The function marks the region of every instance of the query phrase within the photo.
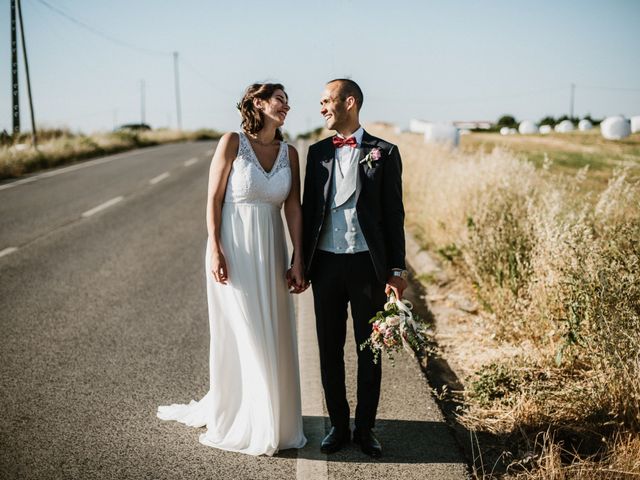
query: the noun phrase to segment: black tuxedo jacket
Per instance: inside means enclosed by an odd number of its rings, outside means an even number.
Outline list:
[[[397,147],[379,138],[373,137],[365,131],[361,143],[360,161],[375,148],[380,149],[381,159],[371,162],[371,167],[365,162],[358,164],[359,179],[356,190],[356,210],[359,223],[368,247],[378,280],[382,283],[386,282],[393,268],[405,269],[404,207],[402,199],[401,158]],[[302,206],[303,214],[303,242],[306,278],[313,280],[315,254],[326,212],[333,199],[328,197],[335,163],[335,148],[330,137],[310,146],[308,153]]]

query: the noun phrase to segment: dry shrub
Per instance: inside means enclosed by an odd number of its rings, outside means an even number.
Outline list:
[[[509,468],[511,474],[507,477],[516,480],[623,480],[640,477],[640,437],[627,433],[617,435],[609,439],[603,439],[603,450],[601,454],[584,459],[576,455],[570,450],[563,448],[562,443],[553,438],[551,433],[547,431],[540,434],[535,441],[534,450],[522,460],[512,463]]]
[[[89,135],[74,134],[65,129],[52,129],[39,132],[39,142],[37,150],[31,147],[31,139],[26,135],[22,135],[16,139],[16,144],[12,144],[0,146],[0,179],[15,177],[44,168],[54,167],[75,161],[107,154],[115,153],[136,148],[174,142],[202,140],[213,140],[219,138],[220,134],[213,130],[203,129],[191,132],[186,131],[166,130],[137,131],[127,130]],[[21,145],[17,142],[26,142]]]
[[[399,145],[403,154],[408,225],[430,250],[438,252],[474,284],[479,299],[489,314],[494,335],[508,343],[532,345],[542,362],[534,363],[525,348],[517,357],[505,359],[498,367],[487,366],[470,379],[470,385],[483,385],[479,390],[471,388],[463,423],[476,429],[508,434],[524,429],[530,432],[543,431],[548,427],[600,431],[640,431],[640,185],[629,177],[629,170],[615,171],[604,191],[584,193],[581,184],[587,175],[583,169],[572,176],[551,174],[547,165],[537,169],[521,156],[497,148],[490,153],[467,153],[423,144],[421,136],[409,135],[396,136],[383,132]]]

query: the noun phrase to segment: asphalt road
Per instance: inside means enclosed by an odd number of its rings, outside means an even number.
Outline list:
[[[208,388],[208,327],[203,266],[206,235],[204,216],[208,165],[214,143],[201,142],[150,148],[97,159],[0,185],[0,386],[0,478],[235,479],[335,479],[351,478],[454,479],[467,477],[465,462],[433,399],[418,365],[409,357],[401,357],[394,368],[385,365],[377,431],[385,449],[382,460],[372,461],[353,446],[331,456],[320,455],[318,444],[328,423],[320,385],[310,292],[297,297],[304,421],[309,445],[300,451],[286,451],[274,457],[254,457],[203,447],[197,440],[200,431],[174,422],[162,422],[154,416],[158,405],[200,398]],[[355,398],[355,345],[346,345],[350,401]]]

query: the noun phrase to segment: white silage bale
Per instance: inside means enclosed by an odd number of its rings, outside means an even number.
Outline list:
[[[634,133],[640,132],[640,116],[634,116],[630,118],[631,122],[631,132]]]
[[[602,136],[607,139],[612,140],[619,140],[628,136],[631,134],[631,129],[630,122],[622,116],[615,116],[609,117],[602,121],[600,127]]]
[[[546,134],[544,135],[551,133],[553,129],[552,129],[551,125],[550,125],[544,124],[546,125],[541,125],[539,128],[539,132],[542,134]]]
[[[518,134],[518,130],[515,128],[509,128],[509,132],[507,132],[511,135],[513,135]]]
[[[510,131],[509,127],[505,127],[507,126],[503,127],[502,127],[499,132],[502,135],[509,135]]]
[[[518,130],[520,134],[527,135],[532,134],[536,134],[540,131],[539,130],[535,123],[529,120],[523,120],[519,125]]]
[[[458,146],[460,134],[458,128],[451,124],[443,123],[430,123],[426,125],[424,137],[425,143],[433,143],[448,144],[452,146]]]
[[[572,122],[569,120],[563,120],[555,126],[555,131],[561,133],[566,133],[574,130],[574,126]]]
[[[578,125],[579,130],[582,131],[587,131],[592,129],[593,127],[592,123],[587,119],[581,119]]]
[[[427,122],[421,120],[415,119],[411,119],[409,125],[409,131],[413,133],[419,133],[424,134],[426,128]]]

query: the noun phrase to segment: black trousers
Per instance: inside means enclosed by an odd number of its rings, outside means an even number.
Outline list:
[[[320,356],[321,376],[328,410],[332,425],[338,428],[348,428],[350,411],[346,396],[345,377],[344,348],[346,334],[347,306],[351,305],[356,346],[358,355],[357,382],[357,404],[355,416],[355,426],[359,429],[368,429],[374,427],[380,392],[381,376],[381,363],[373,364],[373,354],[369,348],[360,351],[359,345],[370,336],[372,326],[368,322],[383,306],[386,300],[385,287],[377,278],[369,252],[364,252],[353,254],[335,254],[317,250],[311,279],[316,319],[316,325]]]

